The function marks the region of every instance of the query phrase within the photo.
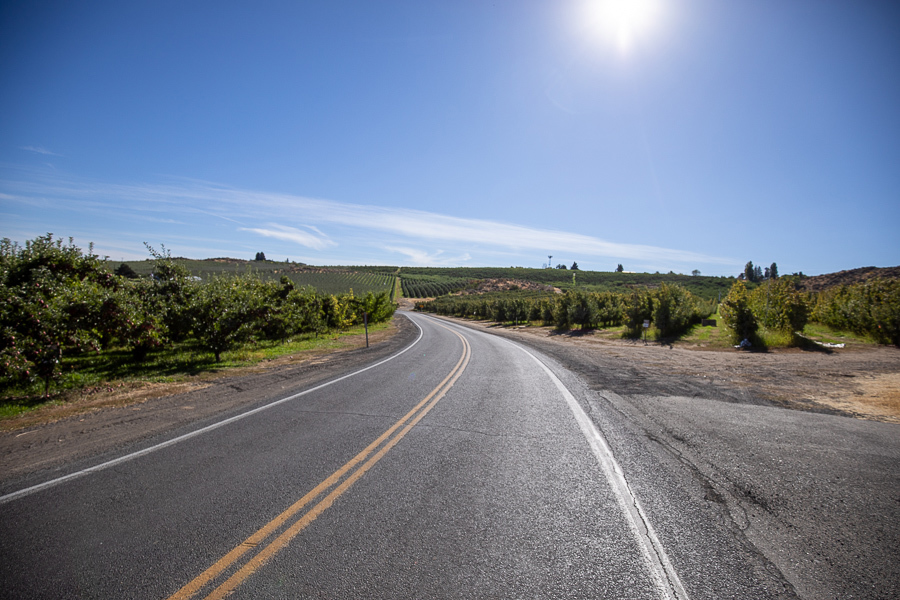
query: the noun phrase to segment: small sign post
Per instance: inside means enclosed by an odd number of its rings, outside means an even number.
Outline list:
[[[368,330],[367,325],[367,312],[364,311],[364,323],[366,339],[366,348],[369,348]]]
[[[646,343],[646,333],[650,326],[650,320],[644,320],[643,323],[643,328],[644,340]]]

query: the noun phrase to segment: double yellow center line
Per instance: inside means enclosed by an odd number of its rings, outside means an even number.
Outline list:
[[[463,342],[463,352],[458,362],[442,382],[411,410],[362,451],[283,512],[250,536],[201,574],[170,597],[169,600],[187,600],[233,571],[227,579],[205,596],[206,600],[220,599],[232,592],[327,509],[346,491],[395,446],[435,405],[455,383],[467,366],[471,355],[471,350],[466,338],[445,326]],[[303,509],[317,500],[307,511]],[[243,564],[235,569],[240,560]]]

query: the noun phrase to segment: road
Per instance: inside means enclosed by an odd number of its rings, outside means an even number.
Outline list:
[[[421,315],[409,314],[422,333],[404,352],[329,382],[262,399],[252,412],[232,415],[228,421],[207,421],[68,468],[35,486],[0,496],[0,594],[5,598],[524,598],[798,598],[797,587],[760,543],[736,533],[734,519],[723,519],[723,501],[715,487],[677,459],[652,432],[651,414],[631,414],[600,395],[550,357],[501,338]],[[682,410],[680,424],[686,428],[701,413]],[[880,580],[871,597],[892,593]]]

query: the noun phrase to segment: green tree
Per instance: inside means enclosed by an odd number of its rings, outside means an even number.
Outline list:
[[[238,343],[250,338],[256,330],[257,321],[264,310],[266,297],[257,279],[248,276],[236,277],[221,276],[212,278],[193,294],[188,311],[191,318],[193,334],[203,347],[214,354],[216,362],[220,362],[222,353],[228,350]]]
[[[636,290],[631,293],[626,302],[624,310],[625,315],[626,335],[630,337],[639,337],[643,329],[643,322],[646,320],[651,320],[653,316],[654,302],[653,298],[647,290]]]
[[[109,337],[106,323],[99,318],[102,297],[117,286],[119,279],[107,270],[90,245],[86,254],[69,239],[68,245],[48,234],[29,241],[22,247],[6,238],[0,241],[0,380],[7,385],[43,380],[45,395],[60,372],[60,362],[64,352],[78,353],[87,349],[99,349],[102,338]]]
[[[131,266],[125,263],[121,263],[119,267],[113,272],[118,276],[130,279],[137,279],[138,277],[137,273],[133,269]]]
[[[758,329],[758,323],[751,308],[750,296],[743,282],[738,279],[732,286],[728,294],[721,304],[719,310],[726,327],[730,330],[733,343],[739,343],[743,340],[754,337]]]
[[[756,281],[756,272],[752,261],[748,261],[745,266],[743,273],[746,281],[752,282]]]
[[[698,303],[691,293],[679,285],[662,283],[654,298],[652,319],[660,337],[668,337],[682,333],[689,327],[701,319],[698,308]]]
[[[804,295],[798,291],[794,283],[788,278],[770,279],[751,293],[751,306],[756,320],[768,329],[778,331],[785,334],[791,334],[803,330],[808,320],[810,306]]]
[[[616,271],[620,273],[624,271],[623,265],[620,262],[617,266]]]

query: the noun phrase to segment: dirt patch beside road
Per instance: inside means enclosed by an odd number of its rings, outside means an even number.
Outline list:
[[[786,408],[828,413],[891,423],[900,423],[900,348],[879,346],[817,351],[784,350],[761,353],[734,350],[706,351],[624,340],[612,340],[589,333],[560,334],[550,328],[505,328],[492,323],[455,319],[460,323],[488,330],[524,342],[552,356],[581,375],[594,389],[608,389],[620,394],[632,394],[700,397],[725,401],[776,405]]]

